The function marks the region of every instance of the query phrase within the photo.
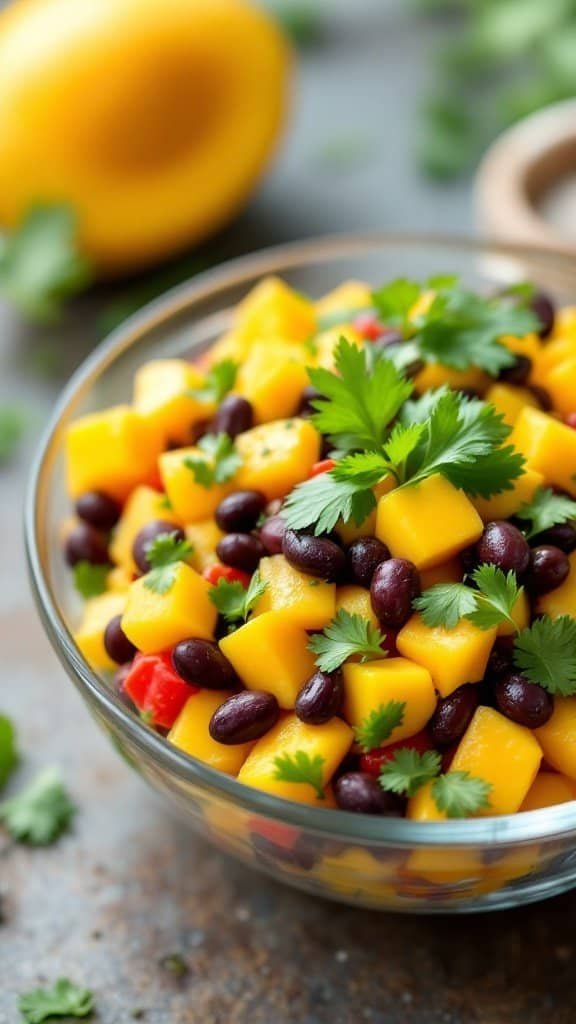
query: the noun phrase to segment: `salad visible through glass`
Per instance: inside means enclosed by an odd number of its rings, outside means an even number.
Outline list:
[[[557,309],[527,283],[491,295],[471,292],[454,276],[421,282],[400,279],[376,289],[350,280],[315,302],[275,278],[265,279],[240,303],[227,334],[195,359],[165,358],[141,365],[124,404],[82,417],[67,433],[67,481],[74,512],[61,528],[64,555],[85,604],[74,638],[89,665],[109,678],[127,705],[172,746],[251,787],[294,801],[357,813],[432,821],[523,812],[576,798],[576,307]]]

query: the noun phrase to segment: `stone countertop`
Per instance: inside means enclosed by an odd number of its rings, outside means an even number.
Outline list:
[[[34,332],[5,308],[0,309],[0,398],[19,401],[31,411],[31,429],[14,465],[0,472],[0,627],[3,655],[0,706],[17,721],[23,758],[16,785],[47,764],[60,764],[80,810],[72,834],[48,850],[28,850],[0,838],[0,1023],[17,1024],[16,994],[65,974],[95,990],[100,1024],[124,1024],[138,1017],[152,1024],[411,1024],[573,1024],[576,894],[521,910],[480,917],[429,918],[382,915],[322,902],[282,887],[230,861],[175,821],[114,753],[91,720],[48,646],[29,597],[20,538],[22,492],[36,436],[63,379],[97,338],[98,317],[110,295],[101,292],[78,304],[63,329]],[[344,0],[332,0],[337,17],[324,44],[303,58],[294,120],[283,154],[248,212],[225,240],[226,251],[237,252],[291,237],[355,228],[470,229],[469,183],[442,189],[420,180],[412,159],[415,107],[424,82],[426,37],[403,19],[399,4],[357,2],[351,15]],[[328,169],[321,148],[345,137],[369,140],[365,159]],[[173,953],[184,957],[188,971],[178,978],[162,964]]]

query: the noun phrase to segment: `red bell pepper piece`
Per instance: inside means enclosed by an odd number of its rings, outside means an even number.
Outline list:
[[[353,321],[352,325],[357,332],[367,341],[375,341],[382,337],[386,332],[386,328],[379,320],[376,314],[372,312],[365,312],[359,314]]]
[[[279,847],[289,850],[293,848],[301,834],[300,830],[292,826],[287,825],[283,823],[259,817],[252,817],[248,823],[249,831],[253,834],[262,836]]]
[[[198,692],[198,688],[186,683],[176,672],[172,664],[170,652],[163,652],[158,654],[149,655],[137,654],[123,685],[123,690],[131,699],[138,710],[149,716],[152,725],[171,728],[189,697]]]
[[[384,748],[378,748],[367,753],[362,754],[360,758],[360,770],[378,778],[383,765],[388,761],[392,760],[396,751],[403,748],[415,749],[420,754],[435,749],[426,730],[422,730],[412,737],[392,743]]]
[[[309,474],[309,478],[315,477],[331,470],[335,467],[336,463],[333,459],[328,458],[317,462],[311,467]]]
[[[203,571],[202,575],[211,585],[216,586],[220,579],[224,579],[230,582],[239,581],[246,590],[248,588],[251,578],[249,574],[241,570],[219,563],[215,563]]]

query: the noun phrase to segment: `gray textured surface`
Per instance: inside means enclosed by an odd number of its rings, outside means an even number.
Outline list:
[[[80,808],[74,833],[46,852],[17,848],[0,836],[0,881],[5,921],[0,927],[0,1023],[16,1023],[15,994],[65,973],[95,989],[101,1024],[125,1024],[140,1007],[151,1024],[357,1024],[517,1024],[572,1024],[574,1017],[573,980],[575,950],[571,920],[576,899],[570,895],[546,905],[482,919],[410,919],[371,914],[321,903],[274,885],[217,854],[175,822],[107,746],[59,668],[38,623],[29,598],[19,537],[21,494],[34,439],[31,435],[16,465],[0,475],[0,603],[2,650],[0,705],[18,722],[24,759],[17,783],[46,763],[60,763]],[[414,108],[423,82],[423,40],[399,17],[400,6],[376,2],[366,5],[366,21],[359,18],[360,4],[333,3],[347,18],[335,25],[325,45],[303,63],[293,126],[277,166],[231,239],[236,251],[298,235],[360,227],[465,230],[469,225],[468,186],[446,190],[424,184],[418,177],[411,158]],[[39,352],[61,334],[26,331],[4,307],[0,315],[0,394],[22,397],[40,427],[60,382],[51,382],[34,370]],[[365,162],[338,173],[323,167],[317,156],[325,141],[341,135],[369,136],[372,148]],[[68,366],[75,364],[96,335],[94,301],[81,305],[62,336]],[[159,964],[163,955],[179,951],[189,964],[189,973],[178,981]]]

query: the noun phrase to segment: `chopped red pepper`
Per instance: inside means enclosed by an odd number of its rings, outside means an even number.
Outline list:
[[[137,654],[124,682],[123,690],[131,699],[139,711],[149,716],[151,724],[167,728],[171,728],[189,697],[198,692],[198,688],[187,683],[178,675],[173,667],[170,652],[164,652],[150,655]]]
[[[376,314],[372,312],[360,313],[353,321],[353,327],[366,341],[376,341],[386,332],[386,328],[379,320]]]
[[[336,463],[334,459],[328,458],[317,462],[312,466],[308,477],[314,477],[330,471],[335,467]]]
[[[384,748],[379,748],[361,755],[360,760],[360,770],[378,778],[382,767],[387,762],[392,760],[396,751],[403,748],[415,749],[420,754],[435,749],[426,730],[422,730],[412,737],[392,743]]]
[[[259,817],[252,817],[248,823],[249,831],[253,834],[262,836],[279,847],[289,850],[293,848],[301,833],[299,829],[279,822]]]
[[[216,586],[220,579],[224,579],[230,582],[239,581],[246,590],[248,588],[251,578],[249,574],[241,570],[219,563],[215,563],[203,571],[202,575],[211,585]]]

